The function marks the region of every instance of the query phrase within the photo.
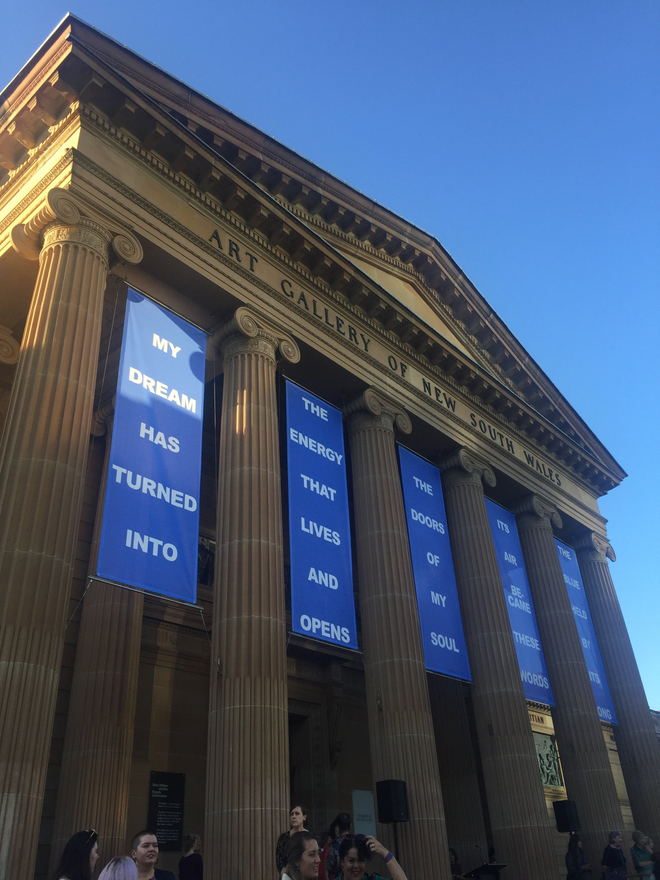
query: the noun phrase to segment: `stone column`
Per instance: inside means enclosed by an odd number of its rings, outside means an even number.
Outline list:
[[[79,521],[91,423],[109,245],[114,236],[110,227],[83,216],[75,200],[65,189],[49,191],[44,205],[31,221],[12,230],[12,243],[18,252],[41,262],[27,321],[0,454],[0,719],[0,876],[10,878],[29,877],[33,871],[63,644],[63,636]],[[112,242],[128,261],[137,262],[141,255],[140,244],[126,232]]]
[[[660,837],[660,746],[627,630],[612,580],[607,559],[616,560],[615,554],[606,539],[590,531],[576,546],[584,586],[618,722],[614,729],[617,747],[636,827]],[[654,651],[653,645],[649,645],[649,650]]]
[[[609,831],[623,827],[623,820],[605,741],[571,605],[553,536],[552,523],[561,529],[562,521],[557,509],[536,495],[530,495],[516,507],[518,530],[549,676],[556,704],[552,713],[568,798],[575,801],[581,824],[581,834],[588,861],[596,865]]]
[[[522,683],[482,487],[482,479],[494,487],[495,476],[491,468],[462,448],[446,457],[441,463],[444,497],[462,617],[472,676],[472,697],[493,841],[497,859],[510,865],[506,872],[512,877],[539,880],[555,880],[557,872],[546,805]]]
[[[144,597],[142,593],[92,580],[84,597],[74,669],[59,785],[51,854],[51,870],[55,869],[64,845],[73,832],[91,826],[99,832],[99,863],[105,865],[113,856],[125,851],[127,843],[127,821]],[[92,433],[101,437],[107,426],[105,458],[95,522],[89,573],[95,574],[111,441],[113,405],[95,415]]]
[[[394,424],[407,434],[411,429],[410,419],[400,406],[372,388],[368,390],[347,407],[355,513],[355,527],[371,757],[374,782],[391,778],[406,780],[409,805],[410,821],[399,826],[401,861],[408,876],[450,878],[442,796],[407,531],[404,503],[395,445]]]
[[[241,307],[216,336],[225,359],[218,469],[217,540],[206,791],[205,870],[209,876],[251,880],[276,876],[275,846],[278,835],[287,827],[289,791],[286,635],[279,438],[275,382],[277,349],[290,363],[299,361],[300,351],[292,338],[249,308]]]

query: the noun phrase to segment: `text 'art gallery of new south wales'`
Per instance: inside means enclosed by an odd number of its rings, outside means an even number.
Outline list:
[[[69,835],[85,827],[98,830],[101,862],[129,851],[130,836],[147,826],[159,835],[161,867],[176,871],[183,833],[202,835],[205,876],[214,880],[276,880],[275,845],[293,803],[307,806],[307,827],[321,832],[340,810],[351,814],[356,831],[373,832],[392,850],[396,830],[401,863],[410,880],[450,879],[449,848],[457,850],[464,872],[486,861],[492,846],[504,880],[560,880],[568,837],[555,826],[579,827],[589,861],[597,867],[610,830],[638,828],[660,838],[660,748],[607,562],[614,559],[597,499],[618,485],[625,473],[436,240],[78,19],[68,16],[2,93],[0,115],[0,879],[46,878]]]

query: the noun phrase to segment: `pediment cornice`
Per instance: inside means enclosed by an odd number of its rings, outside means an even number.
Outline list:
[[[197,112],[184,116],[171,96],[165,102],[145,93],[133,82],[69,33],[49,56],[47,70],[30,72],[23,89],[16,88],[0,119],[0,189],[11,188],[33,156],[45,148],[71,113],[78,113],[83,124],[92,125],[206,207],[236,217],[249,237],[298,267],[317,284],[359,311],[442,380],[470,396],[502,423],[511,425],[599,494],[615,486],[625,474],[533,362],[438,244],[409,225],[377,223],[384,209],[368,214],[355,192],[352,200],[339,198],[328,184],[314,190],[308,172],[287,173],[278,165],[264,161],[265,149],[247,150],[236,144],[219,125]],[[444,338],[349,260],[351,250],[381,262],[413,283],[417,292],[466,343],[470,357]]]

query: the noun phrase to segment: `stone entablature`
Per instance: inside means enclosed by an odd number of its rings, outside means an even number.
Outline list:
[[[362,224],[345,223],[346,209],[331,210],[323,196],[318,204],[300,188],[300,198],[294,196],[298,183],[270,166],[253,168],[247,156],[226,147],[228,141],[175,112],[169,114],[143,94],[125,95],[132,88],[71,36],[51,58],[49,69],[7,107],[0,123],[0,163],[5,169],[4,188],[18,185],[27,160],[47,146],[73,112],[86,125],[113,141],[195,200],[202,212],[224,222],[304,280],[377,329],[388,342],[440,382],[478,404],[497,429],[502,426],[524,437],[548,458],[571,472],[587,491],[599,495],[616,485],[625,474],[611,458],[599,459],[582,444],[589,431],[578,432],[557,410],[558,394],[550,394],[537,383],[528,357],[524,368],[489,308],[486,325],[473,317],[481,299],[476,292],[461,290],[467,283],[462,275],[457,287],[438,260],[420,252],[409,259],[413,246],[399,238],[401,247],[391,245],[391,233],[361,235]],[[444,322],[453,324],[475,351],[479,347],[489,361],[488,369],[471,359],[418,318],[322,239],[329,234],[350,239],[352,247],[370,248],[398,272],[407,273]],[[454,293],[448,298],[442,293],[449,283]],[[589,436],[588,444],[598,447],[596,439]]]

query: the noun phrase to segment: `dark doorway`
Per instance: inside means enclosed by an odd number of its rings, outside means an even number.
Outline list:
[[[321,724],[321,705],[298,700],[289,700],[289,765],[290,805],[301,804],[306,808],[308,817],[307,824],[308,829],[318,832],[324,829],[327,822],[325,804],[325,753],[323,745],[324,739]]]

